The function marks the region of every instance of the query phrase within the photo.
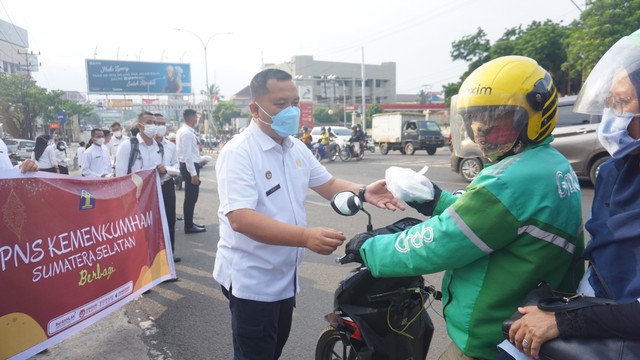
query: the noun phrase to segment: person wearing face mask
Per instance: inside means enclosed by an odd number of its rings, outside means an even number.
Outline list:
[[[180,129],[176,132],[176,150],[180,166],[180,171],[185,183],[185,193],[183,207],[184,230],[186,234],[191,234],[205,232],[205,226],[194,223],[193,219],[195,208],[199,195],[199,190],[200,182],[199,175],[202,164],[199,152],[198,142],[195,130],[198,121],[196,111],[191,109],[186,109],[183,113],[183,119],[184,123]]]
[[[155,168],[159,172],[160,176],[166,175],[167,171],[163,162],[164,150],[155,139],[157,128],[155,124],[155,117],[152,112],[144,111],[138,114],[135,126],[139,131],[137,135],[120,144],[116,155],[115,176],[121,176],[129,174],[142,169],[148,169]]]
[[[112,169],[109,150],[104,144],[105,138],[104,131],[101,129],[95,128],[91,130],[91,145],[83,152],[82,167],[82,176],[97,178],[103,178],[111,176],[112,172]]]
[[[55,146],[54,152],[58,166],[58,172],[61,174],[69,174],[68,168],[68,164],[69,160],[67,157],[66,149],[66,145],[64,141],[58,141]]]
[[[176,212],[176,205],[175,184],[174,177],[166,173],[161,176],[161,185],[163,197],[163,201],[168,224],[172,250],[174,257],[174,262],[180,262],[181,258],[175,256],[175,234]],[[179,164],[177,156],[175,144],[165,138],[167,129],[163,114],[157,113],[154,115],[157,128],[155,139],[163,148],[163,163],[166,169],[172,169],[175,176],[179,171]]]
[[[115,159],[119,145],[130,138],[122,133],[122,125],[118,122],[114,122],[110,127],[112,136],[110,141],[108,143],[109,150],[114,163],[115,165]]]
[[[512,325],[509,334],[510,343],[500,345],[512,355],[504,354],[500,359],[525,358],[518,350],[529,356],[537,358],[544,343],[555,338],[588,338],[595,344],[599,338],[620,338],[630,340],[640,340],[638,326],[640,320],[640,209],[640,30],[621,39],[606,52],[589,75],[574,104],[574,113],[602,114],[602,119],[597,131],[598,139],[613,158],[601,165],[595,184],[595,191],[590,218],[584,226],[591,236],[583,255],[591,263],[576,292],[615,300],[617,304],[594,306],[575,310],[552,313],[542,311],[535,306],[517,308],[524,316]]]
[[[220,237],[217,247],[213,276],[220,283],[223,294],[228,298],[231,313],[234,359],[278,359],[289,335],[296,295],[299,291],[298,268],[303,258],[305,248],[320,254],[329,255],[345,240],[344,234],[338,230],[322,227],[307,227],[304,201],[310,188],[327,200],[340,191],[352,191],[371,204],[388,209],[404,208],[386,188],[383,180],[366,186],[335,178],[315,158],[303,142],[293,136],[299,128],[300,115],[298,91],[289,73],[276,69],[266,69],[255,75],[250,84],[252,101],[249,105],[253,119],[245,130],[228,141],[218,156],[216,167],[220,204],[218,210]]]

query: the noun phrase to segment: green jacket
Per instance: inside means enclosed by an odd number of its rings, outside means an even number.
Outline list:
[[[504,339],[501,329],[502,322],[512,314],[521,303],[527,293],[544,279],[554,288],[569,291],[575,288],[582,274],[573,264],[582,254],[584,246],[580,187],[576,176],[566,158],[549,145],[551,137],[538,146],[530,146],[521,153],[506,158],[494,165],[485,167],[468,187],[466,193],[458,197],[443,191],[431,218],[402,233],[376,236],[364,243],[361,253],[366,265],[375,277],[392,277],[433,273],[446,270],[442,285],[444,312],[449,336],[465,355],[476,358],[493,359],[497,356],[496,345]]]

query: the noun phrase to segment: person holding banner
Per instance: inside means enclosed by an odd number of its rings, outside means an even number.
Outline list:
[[[11,162],[9,154],[8,148],[4,142],[0,138],[0,169],[9,169],[14,167]],[[34,160],[28,159],[22,162],[19,166],[19,169],[24,173],[29,172],[33,172],[38,171],[38,165]]]
[[[116,177],[126,175],[142,169],[156,168],[161,176],[166,175],[167,171],[163,162],[163,149],[154,138],[156,134],[155,116],[151,113],[147,111],[143,111],[137,117],[137,121],[134,126],[139,129],[138,134],[133,138],[128,139],[119,145],[116,157],[115,172]]]

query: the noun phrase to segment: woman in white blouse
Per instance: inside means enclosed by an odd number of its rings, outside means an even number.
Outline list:
[[[48,172],[57,173],[58,171],[58,163],[55,156],[53,147],[48,146],[48,139],[43,135],[36,137],[36,144],[31,156],[31,159],[36,161],[37,164],[40,171],[44,171]]]

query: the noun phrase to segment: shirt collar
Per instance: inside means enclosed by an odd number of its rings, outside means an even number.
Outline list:
[[[264,151],[268,150],[275,147],[279,145],[278,143],[265,133],[261,129],[256,123],[253,119],[243,133],[246,132],[247,136],[251,136],[256,138],[262,149]],[[293,142],[291,140],[289,136],[283,140],[283,147],[291,148],[293,146]]]

